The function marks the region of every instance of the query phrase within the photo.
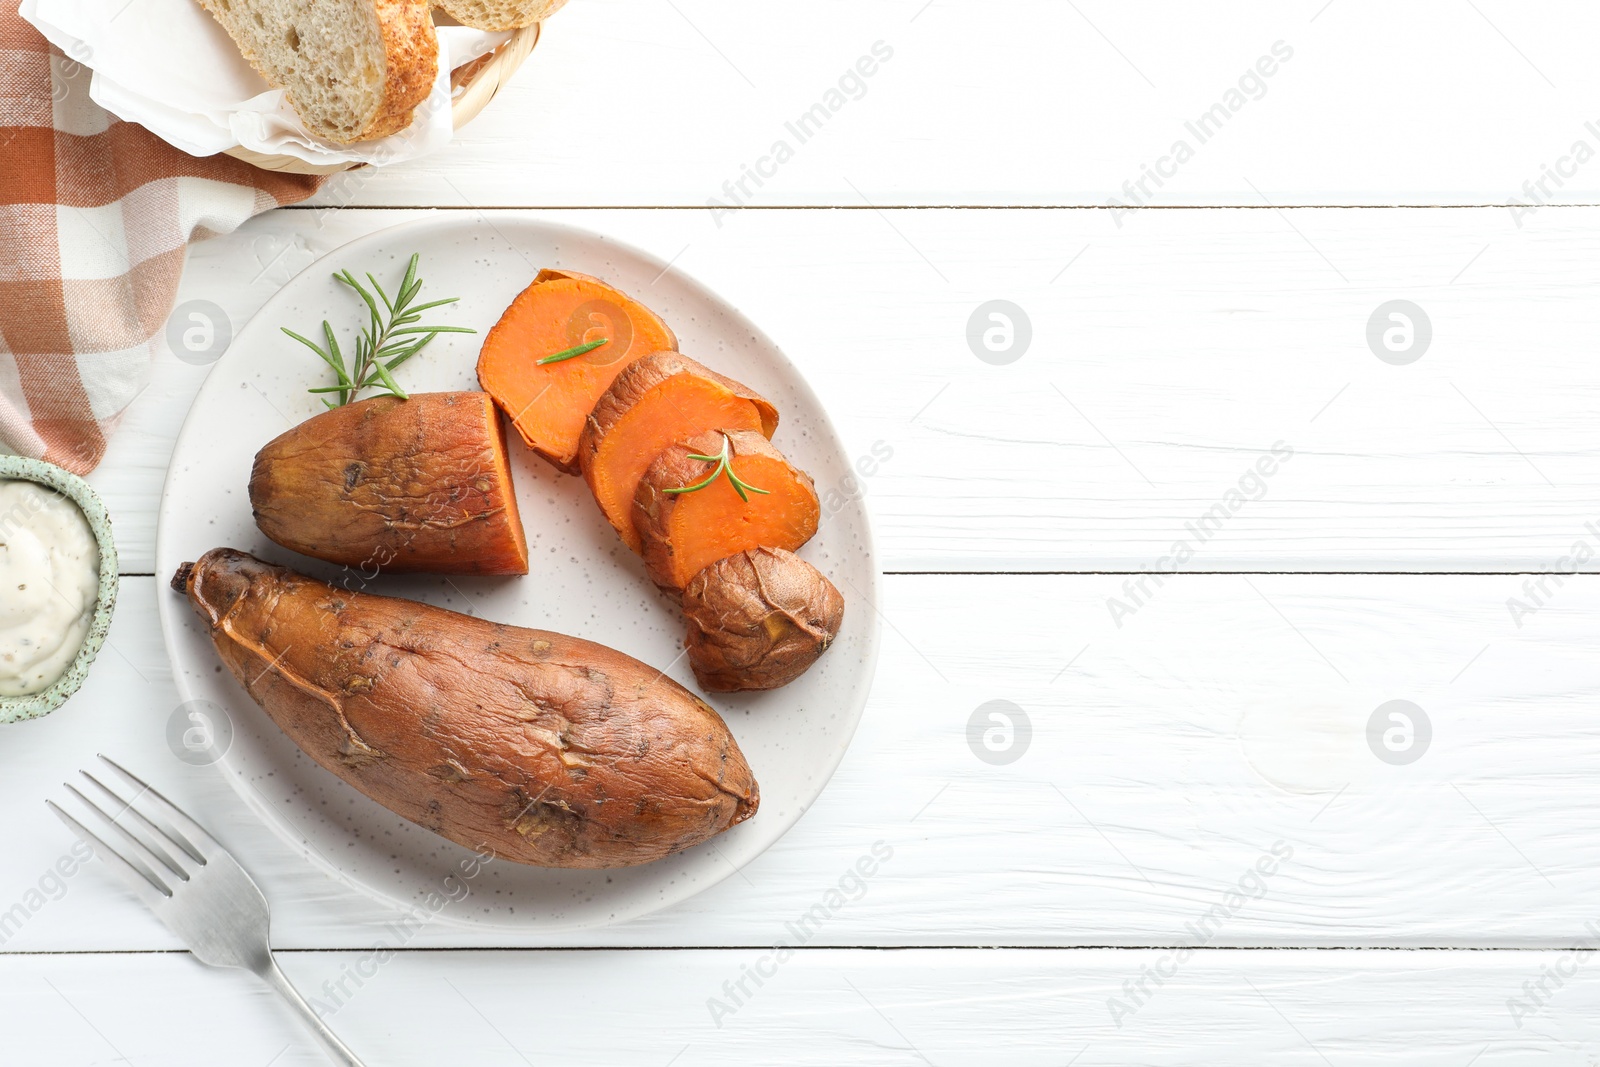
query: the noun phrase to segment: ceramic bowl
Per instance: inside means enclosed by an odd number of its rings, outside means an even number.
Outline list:
[[[0,455],[0,481],[26,480],[53,489],[73,501],[83,512],[96,539],[100,556],[98,592],[92,622],[77,656],[62,676],[46,690],[29,696],[0,698],[0,724],[41,717],[60,707],[80,688],[108,633],[118,591],[118,562],[109,515],[99,496],[84,480],[60,467],[39,460],[9,455]]]

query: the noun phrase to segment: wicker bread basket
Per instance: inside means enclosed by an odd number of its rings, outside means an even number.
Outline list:
[[[453,127],[458,130],[478,115],[526,59],[538,42],[540,35],[540,23],[514,31],[507,41],[492,52],[454,70],[451,75]],[[358,163],[313,164],[292,156],[260,153],[241,147],[226,150],[227,154],[266,170],[300,174],[333,174],[365,165]]]

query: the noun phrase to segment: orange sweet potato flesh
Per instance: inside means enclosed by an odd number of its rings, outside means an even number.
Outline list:
[[[485,337],[477,367],[480,386],[492,395],[530,448],[564,472],[578,474],[577,454],[586,419],[599,398],[628,364],[645,355],[678,347],[672,330],[648,308],[598,279],[572,272],[546,269],[512,303]],[[538,360],[602,338],[609,342],[580,356],[541,366]]]
[[[633,518],[642,541],[642,553],[649,576],[662,590],[679,595],[692,577],[707,565],[746,550],[765,547],[795,551],[816,533],[820,514],[819,501],[810,475],[793,467],[761,433],[748,431],[708,432],[665,449],[650,466],[635,492]],[[768,491],[742,499],[725,473],[703,488],[692,492],[670,493],[666,490],[699,484],[716,469],[716,464],[690,458],[691,454],[720,456],[726,440],[732,449],[731,469],[747,484]]]
[[[742,384],[725,377],[676,352],[662,352],[643,357],[624,369],[600,398],[588,418],[580,444],[579,460],[582,473],[603,513],[634,553],[642,551],[642,542],[633,524],[632,505],[637,486],[652,462],[666,447],[713,430],[750,430],[770,438],[777,427],[778,413],[772,404]]]
[[[505,575],[529,573],[528,553],[507,456],[504,430],[491,398],[481,391],[375,397],[336,408],[300,424],[263,447],[256,456],[248,491],[257,525],[274,543],[315,558],[368,571]]]
[[[715,710],[659,671],[610,648],[561,634],[503,625],[406,600],[345,591],[231,549],[216,549],[178,571],[173,580],[207,628],[224,666],[285,734],[321,766],[388,809],[459,844],[517,862],[545,867],[612,868],[651,862],[704,842],[756,813],[758,787],[733,736]]]

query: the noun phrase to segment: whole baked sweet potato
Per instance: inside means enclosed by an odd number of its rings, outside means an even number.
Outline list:
[[[231,549],[216,549],[178,571],[173,581],[208,627],[222,662],[280,728],[315,761],[385,807],[459,844],[530,865],[573,868],[623,867],[657,860],[705,841],[756,813],[757,785],[729,729],[712,708],[660,672],[613,649],[560,634],[501,625],[410,601],[345,591]]]
[[[405,400],[385,395],[335,408],[294,427],[262,448],[255,459],[248,490],[257,525],[275,543],[318,559],[375,571],[500,575],[528,573],[528,554],[507,458],[504,431],[491,398],[481,391],[416,394]]]

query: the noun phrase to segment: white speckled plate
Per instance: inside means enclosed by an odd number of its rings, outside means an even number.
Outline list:
[[[242,797],[288,841],[329,874],[380,900],[435,911],[445,920],[556,931],[614,923],[668,906],[728,877],[778,839],[818,796],[845,752],[867,699],[877,654],[876,560],[860,496],[828,490],[851,485],[849,459],[816,396],[772,341],[718,296],[653,257],[593,233],[548,223],[454,212],[367,236],[335,251],[288,283],[237,336],[211,372],[178,438],[161,506],[156,565],[163,576],[215,546],[235,547],[325,578],[335,570],[271,544],[253,525],[246,489],[254,453],[266,442],[321,409],[306,389],[327,375],[313,354],[281,335],[281,325],[312,336],[325,317],[346,337],[355,330],[358,304],[330,275],[339,268],[397,278],[411,252],[420,252],[424,297],[461,296],[438,320],[486,331],[541,266],[561,267],[599,276],[642,300],[673,326],[684,352],[750,385],[777,404],[783,417],[774,440],[792,461],[811,472],[825,501],[821,531],[801,554],[828,575],[847,599],[844,627],[834,646],[804,678],[776,692],[710,699],[727,719],[760,783],[762,804],[756,817],[704,845],[659,863],[613,871],[559,871],[494,861],[475,873],[466,898],[437,907],[472,854],[378,806],[303,755],[225,673],[199,622],[177,593],[160,598],[161,621],[182,698],[219,704],[232,722],[232,741],[219,763]],[[380,576],[368,587],[499,621],[565,632],[613,646],[696,688],[681,652],[686,627],[602,517],[580,478],[561,475],[520,446],[513,433],[514,475],[531,554],[531,575],[507,579]],[[479,336],[444,335],[400,372],[407,391],[474,389]]]

